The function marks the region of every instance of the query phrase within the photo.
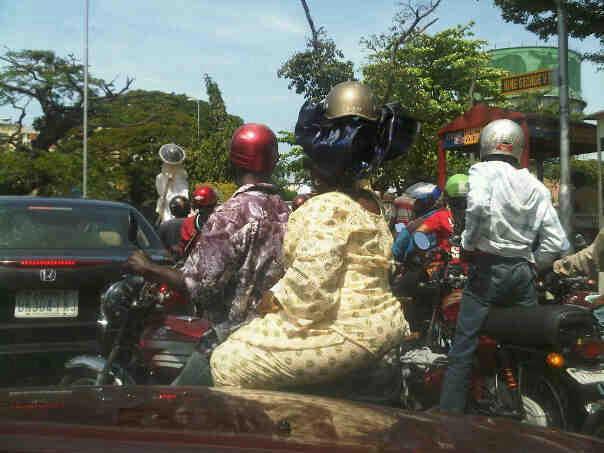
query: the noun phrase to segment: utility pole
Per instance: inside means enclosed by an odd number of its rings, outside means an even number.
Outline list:
[[[197,139],[198,143],[200,139],[200,101],[201,100],[197,99]]]
[[[82,170],[83,174],[82,187],[82,194],[83,198],[87,198],[87,180],[88,154],[87,150],[88,132],[88,27],[89,5],[89,0],[84,0],[85,5],[84,24],[84,88],[83,111],[83,166]]]
[[[556,0],[557,5],[559,78],[558,86],[559,92],[560,128],[560,208],[561,223],[570,239],[572,231],[572,220],[573,216],[570,189],[570,154],[569,131],[569,102],[568,79],[568,39],[567,20],[565,8],[562,0]]]

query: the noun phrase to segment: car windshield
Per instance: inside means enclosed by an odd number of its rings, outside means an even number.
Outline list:
[[[125,247],[130,245],[128,238],[129,216],[128,211],[123,208],[101,207],[95,206],[83,207],[59,206],[11,205],[0,205],[0,249],[56,250],[61,249],[96,249]],[[149,241],[144,234],[139,234],[139,239],[143,242],[140,246],[145,247],[149,246]]]

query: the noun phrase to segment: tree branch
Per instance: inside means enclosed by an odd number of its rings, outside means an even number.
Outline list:
[[[23,128],[23,121],[26,116],[26,109],[29,104],[29,100],[24,106],[17,105],[12,99],[11,101],[11,105],[13,109],[22,111],[21,112],[18,119],[16,123],[17,127],[16,131],[4,139],[2,140],[2,144],[7,144],[12,146],[17,149],[22,147],[21,140],[20,141]]]
[[[400,47],[411,37],[423,33],[439,19],[437,17],[418,29],[418,27],[423,20],[434,12],[440,4],[442,0],[433,0],[427,5],[422,4],[415,6],[411,0],[406,5],[408,13],[403,15],[401,23],[404,24],[406,18],[413,18],[412,23],[397,36],[395,35],[390,46],[390,63],[392,67],[391,75],[388,81],[383,100],[385,104],[390,98],[394,83],[394,68],[396,64],[396,55]]]
[[[7,84],[8,83],[0,82],[0,88],[16,92],[26,96],[36,98],[36,94],[35,91],[27,90],[23,88]]]
[[[319,39],[318,32],[316,28],[313,20],[310,14],[310,11],[308,6],[306,0],[300,0],[303,8],[311,31],[312,37],[312,41],[315,52],[318,52],[319,48]]]

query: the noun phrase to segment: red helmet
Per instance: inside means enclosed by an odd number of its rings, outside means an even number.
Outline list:
[[[261,124],[249,123],[241,126],[235,131],[232,137],[230,148],[230,158],[233,164],[238,167],[245,170],[256,173],[271,173],[275,167],[278,160],[277,141],[276,136],[270,128]]]
[[[196,187],[193,193],[193,200],[196,206],[214,206],[217,202],[217,195],[215,191],[212,187],[205,185],[201,185]]]

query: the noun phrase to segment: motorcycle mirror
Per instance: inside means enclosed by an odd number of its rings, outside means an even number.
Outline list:
[[[432,246],[432,242],[430,238],[427,234],[418,231],[418,232],[413,233],[413,239],[414,243],[417,248],[418,249],[424,251],[429,250]]]

